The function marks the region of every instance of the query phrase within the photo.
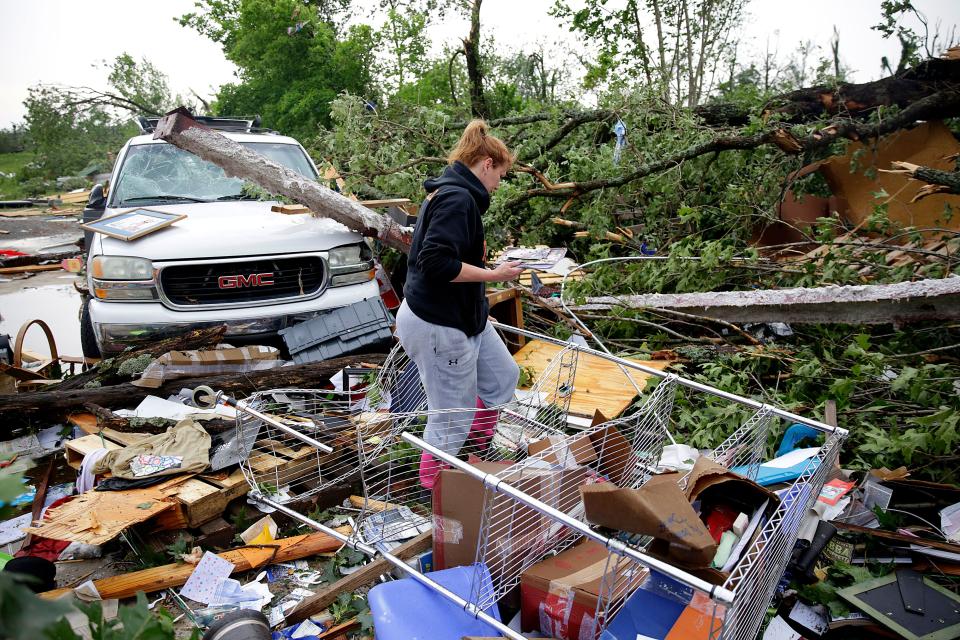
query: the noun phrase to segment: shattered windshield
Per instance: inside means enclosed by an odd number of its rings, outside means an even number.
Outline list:
[[[240,178],[228,177],[221,168],[171,144],[147,144],[132,146],[128,149],[116,184],[113,189],[112,207],[168,203],[207,202],[233,200],[269,200],[272,196],[253,184]],[[298,145],[273,142],[246,142],[244,146],[308,178],[315,179],[316,175],[304,152]]]

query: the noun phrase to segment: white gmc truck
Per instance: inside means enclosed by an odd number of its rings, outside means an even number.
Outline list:
[[[142,134],[129,140],[118,154],[106,198],[96,187],[83,217],[106,217],[139,208],[187,216],[171,225],[129,242],[95,232],[88,242],[87,277],[89,292],[81,310],[81,340],[86,357],[109,356],[130,346],[205,326],[226,324],[231,342],[242,343],[273,337],[279,330],[326,310],[379,296],[371,250],[360,235],[331,220],[303,214],[287,215],[270,211],[277,202],[242,179],[229,177],[218,167],[172,145]],[[314,180],[319,174],[308,154],[296,140],[271,133],[254,133],[251,121],[199,119],[239,143]]]

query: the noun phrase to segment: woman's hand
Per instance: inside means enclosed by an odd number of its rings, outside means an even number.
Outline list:
[[[500,264],[490,272],[490,282],[504,282],[513,280],[517,278],[523,270],[522,261],[508,261]]]
[[[451,281],[455,283],[468,282],[504,282],[512,280],[518,277],[523,270],[521,261],[509,261],[499,265],[494,269],[489,269],[477,267],[466,263],[461,263],[461,270],[457,277]]]

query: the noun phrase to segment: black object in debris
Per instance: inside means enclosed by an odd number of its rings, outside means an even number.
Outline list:
[[[904,569],[896,572],[897,583],[900,591],[901,599],[906,610],[916,614],[924,614],[924,593],[923,576],[919,573],[912,570]]]
[[[898,572],[880,578],[854,585],[836,592],[843,598],[883,625],[910,640],[947,640],[960,637],[960,597],[925,577],[921,580],[922,596],[915,595],[915,585],[908,584],[908,599],[914,607],[918,598],[922,597],[923,614],[908,610],[904,601],[897,576]]]
[[[272,635],[267,618],[259,611],[244,609],[227,612],[223,617],[213,623],[203,636],[203,640],[270,640]]]
[[[12,360],[12,351],[10,343],[10,336],[5,334],[0,335],[0,361],[6,364],[10,364]]]
[[[7,572],[30,576],[22,583],[36,593],[40,593],[56,589],[56,564],[44,558],[31,556],[14,557],[7,562],[3,569]]]
[[[810,545],[799,555],[793,567],[794,577],[797,581],[807,585],[817,581],[813,570],[817,560],[833,536],[837,533],[837,529],[832,523],[825,521],[820,521]]]
[[[390,341],[392,337],[391,327],[393,320],[382,300],[378,297],[369,299],[322,313],[304,322],[279,331],[291,356],[297,364],[320,361],[360,352],[375,345]]]

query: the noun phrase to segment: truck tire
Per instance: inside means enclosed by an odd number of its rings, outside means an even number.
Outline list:
[[[90,316],[89,309],[90,298],[85,298],[82,304],[80,322],[80,333],[82,350],[84,357],[91,358],[101,358],[100,350],[97,344]]]

